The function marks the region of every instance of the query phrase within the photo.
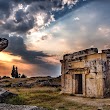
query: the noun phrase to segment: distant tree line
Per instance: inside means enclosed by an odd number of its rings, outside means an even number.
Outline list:
[[[19,74],[18,72],[18,68],[13,65],[12,71],[11,74],[12,78],[25,78],[28,77],[24,74]]]

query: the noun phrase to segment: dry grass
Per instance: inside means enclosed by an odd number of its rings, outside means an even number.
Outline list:
[[[7,103],[21,105],[25,104],[26,105],[34,105],[46,108],[48,108],[48,110],[97,110],[98,107],[93,106],[89,106],[86,104],[79,103],[75,101],[67,100],[66,101],[66,97],[69,97],[74,98],[74,96],[62,95],[60,93],[60,88],[50,87],[40,87],[36,85],[37,86],[32,87],[32,88],[16,87],[15,88],[9,87],[4,88],[14,93],[17,93],[18,95],[18,96],[11,98],[7,99],[5,102]],[[32,82],[36,80],[36,78],[30,78],[32,79],[26,78],[24,79],[8,79],[8,81],[5,80],[7,79],[2,80],[3,82],[1,83],[11,83],[24,82],[24,81],[28,82]],[[110,106],[103,106],[104,110],[110,110]],[[89,102],[89,99],[88,100]]]
[[[9,91],[19,94],[18,96],[10,99],[6,100],[6,103],[15,104],[19,104],[34,105],[47,108],[50,110],[57,110],[55,109],[62,110],[96,110],[96,107],[84,105],[85,104],[79,104],[75,102],[68,101],[64,99],[65,96],[64,95],[60,95],[59,93],[59,89],[58,88],[48,87],[36,87],[38,86],[35,87],[30,89],[28,88],[7,88]]]

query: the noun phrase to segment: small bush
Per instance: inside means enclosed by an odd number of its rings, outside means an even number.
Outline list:
[[[23,74],[22,73],[21,78],[27,78],[27,76]]]
[[[25,98],[22,96],[14,96],[16,97],[8,98],[6,101],[6,103],[16,105],[22,105],[27,104],[25,102]]]

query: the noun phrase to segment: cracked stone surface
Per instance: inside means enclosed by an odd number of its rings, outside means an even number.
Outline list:
[[[0,51],[4,50],[8,45],[8,40],[4,38],[0,38]]]

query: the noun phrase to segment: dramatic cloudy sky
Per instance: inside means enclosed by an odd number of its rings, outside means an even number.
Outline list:
[[[62,54],[69,53],[83,49],[93,47],[99,48],[99,50],[107,48],[110,48],[110,0],[0,0],[0,37],[8,38],[9,42],[9,46],[4,51],[0,52],[0,75],[10,75],[13,64],[17,66],[19,70],[19,73],[23,73],[29,76],[41,76],[47,75],[56,76],[60,75],[60,64],[59,60],[62,59]]]

